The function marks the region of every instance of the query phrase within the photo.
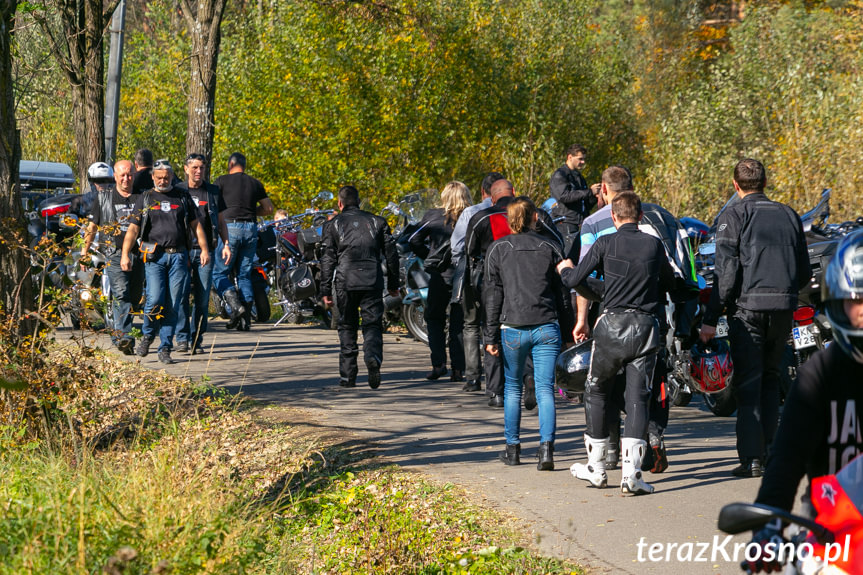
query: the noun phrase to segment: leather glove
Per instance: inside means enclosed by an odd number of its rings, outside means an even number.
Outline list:
[[[754,531],[750,544],[757,544],[761,549],[757,559],[753,561],[744,560],[741,564],[741,569],[749,573],[763,573],[780,572],[784,569],[784,564],[779,559],[779,551],[785,540],[782,534],[783,528],[781,520],[775,520],[767,524],[758,531]],[[750,551],[750,556],[755,554]]]

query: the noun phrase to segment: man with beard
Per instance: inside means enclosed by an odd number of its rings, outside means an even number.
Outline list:
[[[200,261],[204,266],[211,260],[205,228],[199,224],[198,212],[188,193],[172,185],[173,170],[168,160],[159,160],[154,164],[153,173],[154,188],[141,194],[130,217],[130,223],[124,239],[121,266],[124,271],[132,271],[131,253],[136,242],[140,239],[140,251],[145,264],[147,287],[142,336],[135,349],[137,355],[144,357],[148,355],[150,346],[155,338],[157,327],[160,339],[158,355],[159,361],[166,364],[173,363],[171,354],[178,313],[189,285],[188,230],[194,232],[201,250]]]

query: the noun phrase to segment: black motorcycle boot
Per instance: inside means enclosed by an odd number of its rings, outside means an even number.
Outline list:
[[[520,454],[521,448],[520,444],[513,444],[515,445],[506,444],[505,450],[499,454],[499,459],[505,464],[509,466],[520,465]]]
[[[240,320],[237,326],[237,331],[250,331],[251,325],[251,304],[244,303],[244,310],[240,318]]]
[[[236,290],[234,289],[229,289],[223,294],[223,298],[230,308],[230,318],[227,327],[229,329],[235,328],[238,324],[245,309]]]
[[[537,464],[537,469],[541,471],[550,470],[554,470],[554,465],[553,456],[554,446],[553,442],[541,442],[539,448],[537,455],[539,460]]]

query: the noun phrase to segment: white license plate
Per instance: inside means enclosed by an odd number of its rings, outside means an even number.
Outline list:
[[[794,327],[792,331],[795,349],[803,349],[817,345],[816,334],[813,329],[814,325],[810,324],[804,326]]]
[[[729,331],[729,327],[728,322],[726,316],[720,316],[717,322],[716,329],[715,338],[724,338],[728,336]]]

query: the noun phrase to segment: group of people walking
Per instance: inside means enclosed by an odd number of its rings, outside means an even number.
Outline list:
[[[134,161],[120,160],[112,167],[100,162],[92,165],[88,171],[94,197],[81,253],[85,259],[97,234],[108,261],[106,271],[113,296],[113,343],[126,355],[148,356],[154,338],[159,337],[158,358],[163,364],[173,363],[172,351],[201,353],[207,323],[210,291],[213,286],[230,307],[231,327],[248,330],[253,293],[249,277],[257,240],[257,216],[270,214],[274,208],[261,182],[245,173],[246,158],[237,152],[229,157],[227,174],[209,184],[207,158],[194,152],[185,158],[183,169],[186,180],[179,180],[170,161],[161,159],[154,162],[152,152],[143,148],[137,152]],[[133,310],[144,292],[142,336],[137,341],[133,335]]]
[[[608,484],[608,470],[622,464],[621,491],[635,495],[654,492],[643,472],[662,473],[668,465],[664,439],[670,405],[664,388],[666,372],[662,343],[669,328],[665,311],[667,300],[684,302],[698,293],[688,239],[678,220],[658,205],[643,203],[635,192],[630,172],[623,166],[608,166],[598,183],[588,186],[580,171],[586,160],[585,148],[573,145],[550,181],[549,191],[556,203],[550,214],[516,192],[504,175],[493,171],[482,180],[480,202],[474,205],[467,185],[453,180],[442,189],[439,208],[428,211],[407,242],[424,263],[430,279],[425,318],[428,325],[432,381],[448,375],[468,393],[485,389],[489,407],[503,407],[505,447],[499,457],[507,466],[521,464],[521,409],[539,407],[538,470],[553,470],[555,437],[554,364],[562,349],[591,340],[591,365],[584,392],[587,461],[571,466],[572,475],[600,489]],[[234,153],[228,160],[228,173],[209,184],[207,159],[192,153],[184,161],[182,181],[169,162],[141,149],[133,161],[91,165],[94,200],[82,250],[85,257],[97,233],[101,234],[113,296],[114,342],[123,353],[145,356],[158,334],[160,362],[172,363],[171,351],[202,352],[211,285],[231,307],[229,327],[249,330],[252,290],[248,275],[255,252],[257,217],[272,213],[273,205],[259,181],[245,174],[245,157]],[[738,405],[736,477],[757,477],[788,464],[767,465],[779,418],[778,368],[799,291],[811,274],[801,220],[791,208],[767,199],[765,167],[757,160],[745,159],[737,163],[732,180],[738,200],[719,215],[717,222],[715,274],[700,337],[709,342],[720,314],[729,316],[731,354],[735,369],[733,392]],[[338,213],[324,225],[321,288],[324,303],[337,309],[340,350],[339,383],[354,388],[359,372],[358,330],[362,319],[364,361],[373,390],[381,385],[383,293],[397,295],[400,285],[398,253],[389,226],[382,217],[361,210],[359,190],[346,185],[338,191]],[[857,235],[843,257],[826,300],[831,321],[837,323],[839,345],[829,358],[843,352],[860,364],[863,236]],[[142,334],[137,343],[132,334],[132,311],[145,291]],[[796,408],[799,394],[795,390],[788,399]],[[794,466],[799,481],[803,461]]]
[[[431,359],[430,381],[449,374],[452,381],[465,381],[463,391],[480,391],[483,375],[489,406],[504,408],[505,448],[499,457],[507,466],[521,463],[520,421],[522,406],[539,408],[540,434],[537,469],[552,470],[555,438],[554,363],[561,350],[592,337],[592,359],[585,392],[587,462],[572,465],[571,474],[599,488],[608,485],[607,470],[622,464],[621,491],[635,495],[653,492],[642,472],[662,473],[668,466],[664,438],[670,404],[664,387],[667,374],[662,345],[669,328],[665,308],[669,300],[682,303],[697,296],[698,286],[688,240],[679,220],[658,205],[643,203],[635,193],[631,174],[623,165],[606,168],[599,183],[589,186],[580,171],[586,160],[585,148],[573,145],[566,153],[565,164],[552,175],[549,190],[556,203],[550,214],[516,194],[512,184],[500,173],[489,173],[481,183],[481,202],[471,206],[467,185],[451,181],[441,192],[441,208],[429,211],[409,240],[412,250],[425,260],[430,277],[426,311]],[[720,312],[730,315],[732,356],[743,372],[733,390],[739,404],[737,476],[758,476],[776,427],[778,394],[773,381],[779,365],[775,347],[786,340],[798,290],[811,276],[799,217],[791,209],[764,196],[766,177],[761,163],[747,158],[736,166],[733,181],[741,202],[720,217],[714,295],[700,336],[708,341]],[[381,346],[379,332],[383,272],[373,262],[387,261],[388,271],[395,257],[394,240],[382,219],[359,233],[353,220],[379,218],[354,208],[334,219],[324,233],[324,263],[325,295],[343,288],[349,293],[334,298],[340,311],[341,385],[356,385],[356,311],[360,296],[350,296],[353,270],[369,270],[365,297],[377,299],[374,307],[362,305],[365,357],[371,387],[380,385]],[[339,194],[340,208],[360,203],[353,187],[348,195]],[[398,289],[398,275],[389,274],[387,289]]]

